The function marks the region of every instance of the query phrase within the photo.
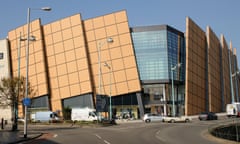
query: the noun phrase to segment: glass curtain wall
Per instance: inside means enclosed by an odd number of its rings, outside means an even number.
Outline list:
[[[168,67],[167,48],[167,39],[166,35],[167,31],[166,30],[163,30],[159,31],[152,31],[142,32],[132,33],[133,43],[135,50],[138,68],[140,75],[140,79],[143,80],[154,80],[169,79]]]
[[[171,72],[171,67],[181,63],[181,67],[173,71],[175,105],[176,111],[179,115],[183,111],[178,108],[182,108],[182,104],[184,107],[184,84],[183,84],[185,76],[185,61],[184,38],[184,34],[166,25],[159,25],[161,26],[156,26],[136,27],[131,29],[132,35],[133,44],[135,52],[138,69],[143,90],[142,94],[143,100],[145,107],[145,113],[160,113],[164,115],[169,114],[172,110],[172,91],[171,87],[172,81]]]
[[[143,85],[144,93],[143,97],[146,110],[145,108],[145,112],[147,113],[155,113],[165,115],[167,115],[166,96],[165,89],[165,85],[163,84],[154,84],[152,85]]]
[[[181,66],[177,69],[173,71],[173,79],[178,81],[182,81],[183,82],[185,78],[185,58],[184,41],[184,37],[178,36],[180,35],[171,31],[168,31],[167,34],[167,44],[168,56],[169,74],[171,77],[171,66],[175,66],[180,63],[181,63]],[[172,77],[168,78],[171,79],[171,78]]]

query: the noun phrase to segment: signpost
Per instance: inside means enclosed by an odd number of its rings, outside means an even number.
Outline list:
[[[24,98],[23,101],[23,105],[29,107],[31,104],[31,99],[29,98]]]

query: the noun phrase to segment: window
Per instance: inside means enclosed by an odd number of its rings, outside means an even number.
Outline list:
[[[158,93],[155,93],[154,96],[154,100],[161,100],[163,96]]]
[[[149,101],[150,99],[150,95],[147,93],[145,94],[144,92],[144,101]]]
[[[2,53],[0,53],[0,60],[4,58],[4,54]]]
[[[138,32],[132,33],[133,43],[135,49],[138,68],[139,68],[140,76],[140,80],[144,80],[167,79],[168,75],[168,70],[167,66],[168,62],[167,57],[167,43],[166,30],[158,30],[156,31],[152,31]]]

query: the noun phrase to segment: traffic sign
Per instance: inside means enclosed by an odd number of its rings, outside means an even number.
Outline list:
[[[29,98],[24,98],[23,101],[23,105],[26,106],[30,106],[31,104],[31,99]]]

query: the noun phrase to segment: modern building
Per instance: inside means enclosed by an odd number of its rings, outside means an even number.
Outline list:
[[[36,89],[37,93],[32,99],[32,103],[31,110],[46,110],[61,111],[63,107],[96,107],[97,95],[103,96],[108,95],[115,96],[129,94],[140,91],[141,88],[131,38],[126,11],[118,12],[82,21],[80,13],[48,24],[43,26],[40,23],[40,18],[31,22],[31,35],[36,36],[36,41],[30,43],[29,55],[29,79],[33,87]],[[26,25],[16,28],[8,33],[11,51],[13,77],[17,75],[17,44],[19,40],[19,34],[22,33],[23,37],[26,38]],[[20,70],[22,75],[25,76],[26,66],[25,60],[27,55],[25,53],[26,41],[22,41],[21,64]],[[106,100],[97,100],[102,102],[101,106],[106,107]],[[107,38],[112,38],[114,43],[107,43]],[[109,65],[110,69],[104,66],[105,62]],[[19,105],[19,110],[23,109]],[[111,84],[109,80],[111,78]]]
[[[57,111],[61,113],[64,107],[88,107],[95,108],[100,112],[107,112],[111,108],[111,112],[115,115],[124,117],[133,114],[135,118],[140,118],[145,112],[160,113],[166,115],[170,114],[185,115],[193,115],[205,111],[221,112],[225,110],[225,104],[239,101],[238,93],[239,87],[239,79],[236,73],[238,70],[236,51],[231,45],[229,49],[224,37],[219,40],[209,26],[205,32],[196,24],[190,18],[186,17],[186,33],[181,32],[167,25],[144,26],[130,28],[128,22],[127,14],[125,10],[85,20],[78,14],[61,19],[42,26],[40,18],[30,22],[30,35],[36,36],[36,40],[29,43],[29,80],[31,84],[36,91],[36,95],[31,97],[32,103],[29,108],[30,114],[40,110],[48,110]],[[27,41],[21,41],[20,38],[27,38],[27,25],[23,25],[11,30],[8,34],[8,38],[10,49],[11,72],[13,77],[18,76],[19,70],[22,76],[26,76],[26,49]],[[23,106],[19,104],[19,114],[23,116]],[[18,46],[21,50],[20,60],[18,58]],[[20,69],[17,67],[20,61]]]
[[[131,29],[132,39],[139,71],[142,89],[142,96],[145,108],[145,112],[156,112],[164,114],[164,115],[171,114],[173,101],[175,98],[174,104],[177,108],[177,113],[184,114],[184,96],[185,64],[185,48],[184,33],[181,32],[169,26],[165,25],[161,25],[159,26],[152,26],[136,27]],[[174,70],[171,69],[179,64],[181,66]],[[174,90],[175,95],[173,100],[172,93],[172,87]],[[171,86],[173,81],[173,87]]]

